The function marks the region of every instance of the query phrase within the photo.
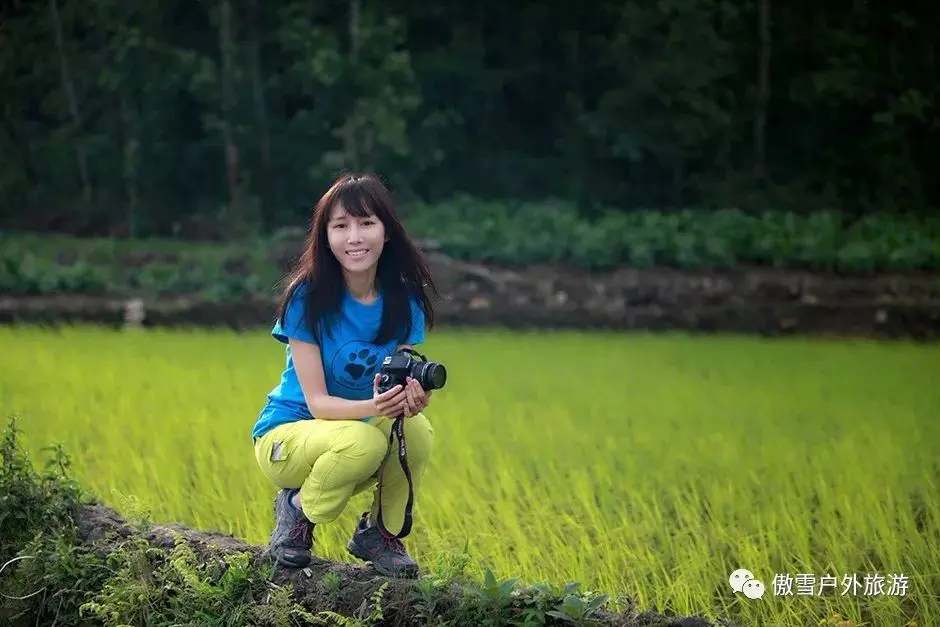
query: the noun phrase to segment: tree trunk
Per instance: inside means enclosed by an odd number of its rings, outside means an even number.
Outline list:
[[[250,42],[249,47],[253,92],[257,119],[259,128],[260,169],[259,209],[263,228],[268,230],[275,222],[269,208],[271,177],[270,137],[264,94],[264,83],[262,73],[260,57],[260,18],[257,0],[249,0],[248,13],[248,21]]]
[[[232,83],[233,61],[233,48],[231,4],[228,0],[222,0],[220,8],[220,27],[219,38],[222,67],[221,77],[222,99],[222,118],[221,122],[225,149],[230,204],[229,208],[227,230],[238,230],[238,221],[242,219],[239,186],[239,153],[234,139],[231,120],[234,101],[234,88]]]
[[[757,180],[763,182],[766,176],[766,134],[767,112],[769,97],[769,67],[771,51],[770,18],[769,0],[759,0],[759,35],[760,39],[759,52],[759,64],[758,91],[754,125],[754,149],[755,155],[754,172]]]
[[[133,107],[126,97],[122,97],[120,103],[124,136],[123,147],[123,166],[122,170],[127,206],[128,233],[130,237],[135,238],[141,236],[141,227],[139,209],[139,178],[138,157],[140,144],[137,129],[137,114]]]
[[[356,136],[358,123],[358,116],[355,105],[360,94],[357,89],[354,93],[353,105],[345,126],[344,149],[347,166],[354,169],[359,168],[358,149]],[[349,13],[350,65],[354,75],[357,71],[360,31],[360,0],[349,0]]]
[[[73,82],[69,69],[68,58],[65,48],[62,24],[57,5],[57,0],[50,0],[51,14],[60,64],[61,80],[75,134],[74,142],[83,192],[82,196],[86,205],[90,204],[92,197],[92,189],[88,167],[87,159],[81,135],[82,124]]]

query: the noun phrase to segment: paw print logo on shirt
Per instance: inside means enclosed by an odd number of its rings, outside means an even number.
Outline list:
[[[377,353],[372,352],[368,349],[362,349],[357,352],[353,352],[349,354],[349,361],[344,369],[347,374],[355,380],[359,380],[365,375],[374,373],[375,367],[377,360]]]
[[[332,361],[332,371],[335,381],[343,387],[352,390],[371,390],[374,374],[378,371],[385,356],[385,349],[360,341],[350,341],[339,348]]]

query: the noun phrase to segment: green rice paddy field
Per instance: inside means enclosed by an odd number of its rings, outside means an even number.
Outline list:
[[[857,625],[940,625],[940,347],[833,340],[771,340],[673,335],[436,331],[424,347],[430,358],[446,362],[450,379],[427,410],[438,434],[434,459],[421,491],[409,548],[426,569],[441,571],[467,548],[470,575],[479,576],[483,568],[530,583],[580,581],[584,588],[634,597],[639,607],[733,617],[745,625],[815,625],[840,613]],[[30,451],[55,442],[64,442],[84,485],[124,512],[135,499],[156,520],[230,532],[257,544],[267,543],[274,491],[255,466],[249,432],[266,393],[276,384],[284,361],[283,349],[263,329],[251,334],[201,330],[120,332],[84,327],[58,329],[0,328],[0,402],[5,415],[16,413]],[[368,506],[368,493],[356,496],[339,522],[316,530],[319,554],[346,562],[344,546],[356,515]],[[749,599],[730,590],[729,573],[748,568],[767,588],[762,599]],[[885,576],[884,589],[865,589],[865,574]],[[794,580],[788,595],[774,584],[775,573]],[[800,573],[815,578],[810,595],[798,585]],[[836,577],[836,585],[820,596],[822,576]],[[846,585],[854,574],[861,585],[854,591]]]

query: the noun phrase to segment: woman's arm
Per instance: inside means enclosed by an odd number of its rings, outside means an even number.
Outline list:
[[[310,412],[316,419],[337,420],[358,420],[381,414],[383,401],[393,397],[401,390],[399,385],[382,395],[366,400],[351,400],[329,395],[326,387],[319,346],[315,344],[301,341],[291,338],[290,345],[296,372]]]

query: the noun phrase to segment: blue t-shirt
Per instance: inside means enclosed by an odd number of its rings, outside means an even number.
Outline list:
[[[321,322],[320,351],[328,395],[354,400],[367,400],[373,397],[373,380],[385,357],[391,354],[399,344],[396,338],[380,346],[372,342],[381,323],[383,301],[381,294],[375,302],[368,305],[358,302],[345,290],[340,314],[336,317],[331,335],[324,332]],[[271,332],[274,338],[285,344],[286,364],[279,383],[269,394],[252,431],[252,438],[259,437],[276,426],[293,421],[312,418],[296,373],[289,343],[290,338],[312,343],[317,342],[305,323],[303,298],[306,283],[296,290],[285,313],[283,324],[276,322]],[[404,344],[416,345],[424,341],[425,316],[416,299],[412,299],[412,328]]]

